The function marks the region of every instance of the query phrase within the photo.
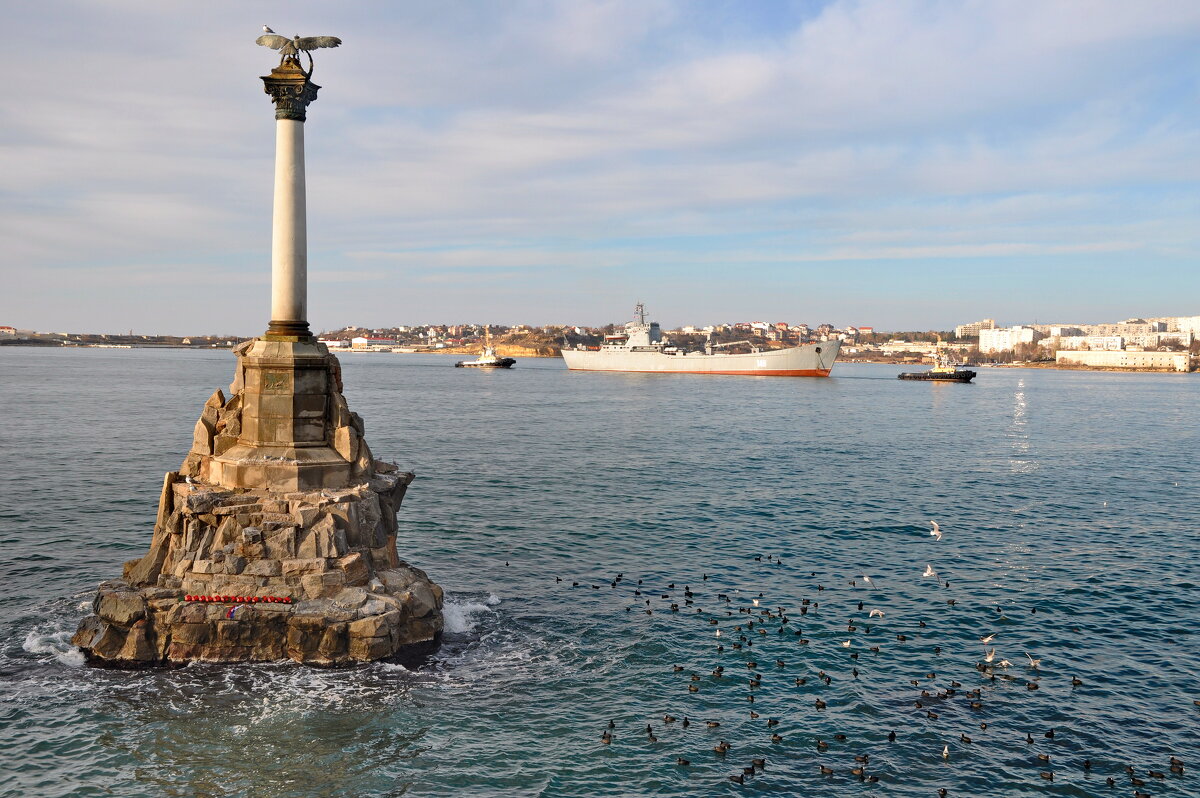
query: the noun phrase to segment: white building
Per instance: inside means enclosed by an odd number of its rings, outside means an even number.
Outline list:
[[[962,325],[955,328],[955,338],[978,337],[981,331],[995,329],[996,324],[994,319],[983,319],[983,320]]]
[[[1065,350],[1080,350],[1113,351],[1125,348],[1126,339],[1122,336],[1113,335],[1109,336],[1097,335],[1078,336],[1060,336],[1058,349]]]
[[[1077,365],[1097,367],[1139,369],[1152,369],[1185,372],[1189,370],[1190,355],[1186,352],[1135,351],[1126,350],[1108,351],[1061,351],[1056,351],[1056,363],[1067,365]]]
[[[1027,343],[1033,343],[1041,338],[1042,334],[1031,327],[1019,325],[1006,329],[980,329],[979,334],[979,352],[989,352],[1012,351],[1018,344]]]

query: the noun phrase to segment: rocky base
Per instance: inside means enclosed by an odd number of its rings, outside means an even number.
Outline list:
[[[199,661],[228,662],[291,660],[314,665],[333,666],[394,657],[408,647],[436,642],[442,630],[442,591],[425,573],[398,560],[395,547],[395,511],[412,474],[379,473],[368,483],[343,490],[278,495],[264,492],[231,490],[177,481],[168,473],[162,501],[171,505],[146,557],[127,562],[123,579],[102,583],[93,605],[95,614],[83,620],[73,640],[94,663],[130,667]],[[288,597],[293,603],[186,602],[189,595],[224,595],[243,598]]]
[[[442,631],[442,590],[422,571],[399,560],[396,547],[396,515],[413,475],[372,457],[362,437],[362,422],[345,407],[336,360],[323,352],[302,382],[315,382],[318,402],[298,402],[325,408],[312,419],[300,419],[329,444],[334,467],[310,468],[307,462],[280,466],[281,458],[269,457],[271,465],[318,477],[309,489],[283,490],[270,478],[271,489],[240,486],[246,476],[263,477],[243,460],[232,460],[219,475],[216,439],[225,435],[245,447],[259,439],[234,436],[240,427],[279,429],[284,422],[262,413],[247,419],[242,409],[270,404],[240,383],[243,370],[255,375],[246,347],[239,354],[239,375],[228,403],[218,390],[210,399],[197,426],[196,443],[180,471],[165,475],[150,552],[125,564],[122,579],[102,583],[93,606],[95,614],[84,619],[72,640],[92,662],[127,668],[200,661],[237,662],[290,659],[311,665],[332,666],[389,658],[436,643]],[[287,377],[290,360],[271,361],[277,372]],[[218,603],[190,601],[188,596],[221,596]],[[266,597],[291,599],[289,603],[255,601]],[[224,481],[218,476],[234,473],[237,478]]]

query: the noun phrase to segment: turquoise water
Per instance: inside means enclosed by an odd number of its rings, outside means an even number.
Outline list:
[[[365,419],[373,451],[418,473],[400,516],[400,555],[426,570],[448,590],[447,636],[439,654],[419,671],[386,664],[333,672],[278,665],[126,673],[85,668],[66,642],[100,582],[148,547],[161,475],[181,461],[203,400],[233,374],[225,352],[0,349],[0,578],[0,742],[3,796],[780,795],[921,796],[1132,795],[1128,764],[1154,796],[1200,795],[1199,586],[1198,377],[983,369],[973,386],[904,383],[889,366],[839,364],[830,380],[568,373],[558,361],[521,360],[512,372],[468,372],[437,356],[345,355],[347,399]],[[1012,664],[990,676],[975,669],[991,646]],[[758,758],[767,762],[741,785],[728,780]],[[1172,754],[1188,765],[1181,777],[1167,770]],[[931,518],[941,525],[943,541],[929,536]]]

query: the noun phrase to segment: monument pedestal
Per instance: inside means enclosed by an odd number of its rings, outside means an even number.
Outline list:
[[[73,640],[93,662],[124,667],[204,661],[267,661],[283,659],[328,666],[393,657],[435,646],[442,630],[442,590],[423,573],[398,559],[396,514],[413,475],[374,458],[363,436],[363,420],[349,410],[341,391],[340,365],[322,344],[311,341],[255,340],[239,346],[237,372],[227,400],[219,389],[207,401],[195,428],[193,447],[179,471],[166,474],[149,554],[126,563],[123,578],[102,584],[91,615],[83,621]]]

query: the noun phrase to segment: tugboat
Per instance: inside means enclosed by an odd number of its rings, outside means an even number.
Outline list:
[[[507,369],[512,367],[516,362],[514,358],[508,357],[498,357],[491,345],[490,329],[485,329],[485,346],[483,352],[477,359],[470,361],[460,361],[455,364],[456,367],[490,368],[500,368]]]
[[[953,382],[968,383],[976,376],[976,372],[968,369],[960,369],[949,362],[948,358],[941,356],[936,359],[936,364],[930,371],[901,373],[897,379],[908,380]]]

